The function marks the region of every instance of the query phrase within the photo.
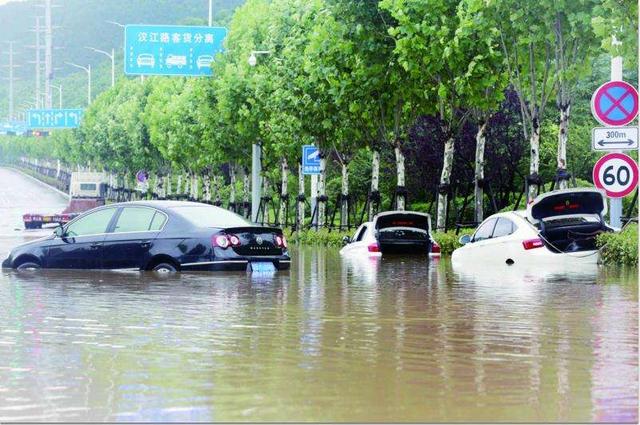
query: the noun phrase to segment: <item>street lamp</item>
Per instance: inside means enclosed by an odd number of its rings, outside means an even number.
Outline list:
[[[110,58],[111,62],[111,86],[113,87],[115,84],[115,55],[113,47],[111,50],[111,54],[105,51],[91,47],[86,47],[86,48],[95,52],[103,54]]]
[[[257,62],[257,60],[256,55],[265,54],[269,54],[272,52],[268,51],[252,51],[248,59],[248,61],[249,65],[253,67],[256,66]]]
[[[126,26],[120,23],[114,21],[108,20],[105,21],[105,22],[110,24],[115,25],[122,28],[125,28]],[[141,83],[144,83],[144,75],[140,75],[140,79]],[[124,60],[126,61],[126,52],[124,52]],[[124,47],[123,50],[124,51]],[[113,50],[112,51],[113,53]]]
[[[89,106],[91,102],[91,66],[90,64],[86,67],[70,62],[65,62],[66,64],[83,70],[87,72],[88,80],[88,102],[87,106]]]
[[[262,169],[261,165],[262,151],[262,146],[258,143],[254,143],[252,146],[252,176],[251,180],[252,198],[251,218],[253,222],[257,221],[259,209],[259,204],[261,197],[261,188],[262,184],[261,173]],[[252,51],[248,59],[248,63],[251,67],[255,67],[257,63],[257,59],[256,55],[266,54],[270,54],[270,51],[263,50],[261,51]]]
[[[108,20],[107,20],[104,22],[111,24],[124,28],[126,26],[124,25],[114,21]]]
[[[62,109],[62,85],[56,85],[50,84],[50,86],[54,89],[58,90],[59,94],[59,108]]]

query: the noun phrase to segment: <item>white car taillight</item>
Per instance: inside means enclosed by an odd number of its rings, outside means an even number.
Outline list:
[[[542,240],[538,238],[534,239],[532,239],[523,241],[522,243],[525,250],[535,249],[536,248],[540,248],[544,246],[544,244]]]
[[[368,252],[380,252],[379,246],[377,242],[375,242],[367,246],[368,249]]]

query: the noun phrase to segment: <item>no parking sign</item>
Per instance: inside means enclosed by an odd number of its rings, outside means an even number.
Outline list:
[[[624,126],[632,122],[638,113],[638,92],[632,85],[622,81],[609,81],[598,88],[593,95],[591,104],[593,116],[601,123],[606,126]]]
[[[634,190],[638,183],[638,166],[634,160],[627,155],[620,153],[610,153],[600,158],[596,163],[593,170],[593,181],[596,187],[605,190],[608,197],[613,198],[621,198],[627,196]]]

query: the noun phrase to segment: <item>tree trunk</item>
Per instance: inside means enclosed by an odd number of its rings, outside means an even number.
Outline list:
[[[236,170],[235,165],[230,165],[229,171],[230,175],[230,187],[229,200],[229,204],[231,208],[234,212],[238,211],[236,203]]]
[[[405,157],[400,148],[398,143],[395,148],[396,165],[397,175],[397,188],[398,192],[396,195],[396,209],[402,211],[405,209],[405,189]]]
[[[289,223],[285,223],[286,219],[287,208],[288,188],[288,181],[289,169],[288,164],[286,158],[283,157],[281,161],[281,192],[280,209],[278,218],[277,223],[283,226]]]
[[[271,200],[271,196],[269,182],[269,178],[263,175],[262,180],[262,198],[260,202],[262,206],[262,218],[261,223],[265,224],[265,223],[269,224],[269,201]]]
[[[222,206],[222,202],[220,190],[220,176],[216,175],[213,178],[213,182],[214,192],[215,196],[214,205],[218,206]]]
[[[166,198],[165,191],[165,179],[163,175],[158,173],[157,175],[156,173],[157,185],[157,192],[156,192],[158,199],[164,199]]]
[[[483,193],[484,175],[484,166],[485,162],[484,157],[485,145],[486,141],[485,134],[487,123],[486,120],[480,127],[477,133],[476,138],[475,169],[475,190],[474,197],[475,215],[474,213],[475,221],[479,223],[483,221],[483,201],[484,197]]]
[[[194,173],[192,179],[193,183],[192,188],[192,197],[195,201],[200,199],[199,192],[199,188],[200,178],[198,174]]]
[[[172,175],[170,172],[166,177],[166,197],[168,198],[171,196],[172,192]]]
[[[561,170],[566,170],[567,166],[566,147],[567,147],[569,123],[571,104],[568,102],[565,104],[560,105],[560,122],[558,136],[557,166]],[[563,179],[559,181],[559,189],[565,189],[568,187],[568,181]]]
[[[243,179],[243,215],[246,217],[250,215],[250,177],[249,173],[247,169],[245,169]]]
[[[152,177],[153,181],[153,186],[151,186],[151,193],[153,199],[153,194],[158,194],[159,188],[161,185],[160,180],[161,182],[161,178],[158,174],[154,174],[149,176],[150,180]]]
[[[318,194],[317,215],[318,219],[317,221],[317,225],[320,229],[325,225],[326,201],[326,159],[323,155],[320,160],[320,173],[318,183]]]
[[[176,196],[180,196],[182,192],[182,179],[183,177],[181,172],[177,177],[176,188]]]
[[[380,152],[375,148],[372,153],[372,166],[371,191],[372,195],[377,193],[377,196],[379,196],[379,181],[380,159]],[[374,201],[370,199],[369,202],[368,220],[371,221],[377,212],[377,208],[374,204]]]
[[[209,171],[206,171],[203,175],[203,197],[204,201],[209,202],[211,201],[211,179]]]
[[[539,154],[540,132],[539,118],[537,113],[535,110],[532,115],[532,132],[530,136],[530,175],[538,176],[539,166]],[[527,202],[531,202],[536,196],[537,191],[536,189],[536,185],[530,183]]]
[[[297,207],[297,215],[296,230],[301,231],[303,227],[304,223],[305,205],[304,197],[305,193],[305,177],[302,169],[302,165],[299,161],[298,166],[298,175],[299,185]]]
[[[437,230],[441,232],[445,231],[447,220],[448,185],[450,185],[450,181],[453,164],[454,150],[454,140],[451,136],[447,141],[444,148],[443,167],[440,182],[440,189],[438,194],[437,213]]]
[[[342,186],[341,195],[341,217],[340,222],[341,230],[346,230],[348,227],[348,221],[349,205],[348,201],[349,189],[349,178],[348,163],[344,162],[342,164],[342,181],[341,188]]]

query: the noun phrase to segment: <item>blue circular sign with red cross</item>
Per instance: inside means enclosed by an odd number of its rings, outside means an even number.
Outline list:
[[[633,86],[623,81],[610,81],[600,86],[594,93],[591,104],[594,117],[601,123],[606,126],[624,126],[633,121],[638,113],[638,92]]]

